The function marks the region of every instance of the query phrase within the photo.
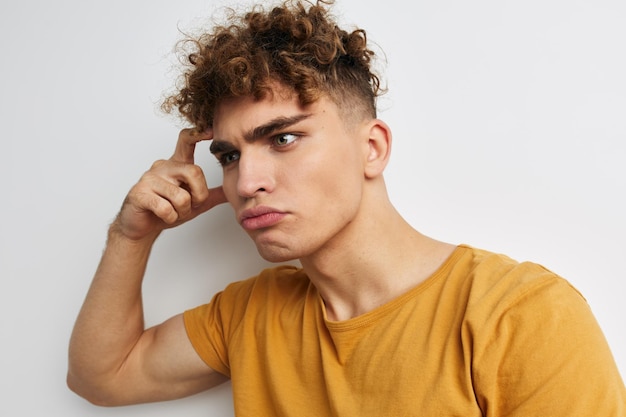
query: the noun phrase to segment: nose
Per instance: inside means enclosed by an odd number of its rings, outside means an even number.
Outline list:
[[[270,161],[258,152],[249,152],[241,154],[238,164],[237,193],[242,197],[247,198],[255,197],[258,193],[267,192],[272,192],[275,184],[272,172],[272,167]]]

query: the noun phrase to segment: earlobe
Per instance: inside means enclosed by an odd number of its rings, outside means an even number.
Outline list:
[[[366,178],[371,179],[381,175],[386,167],[390,156],[392,140],[392,136],[391,131],[387,124],[378,119],[374,119],[369,123],[368,128],[369,135],[367,151],[367,158],[365,168],[365,174]]]

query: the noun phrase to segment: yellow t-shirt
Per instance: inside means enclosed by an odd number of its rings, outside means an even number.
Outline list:
[[[348,416],[464,416],[595,416],[626,416],[626,390],[606,341],[584,298],[564,280],[537,264],[516,262],[507,257],[461,245],[431,278],[398,298],[366,314],[341,322],[328,322],[321,297],[302,270],[291,267],[279,267],[263,271],[259,276],[229,285],[208,304],[186,312],[184,317],[188,335],[197,352],[210,367],[231,377],[236,416],[295,416],[299,417]]]

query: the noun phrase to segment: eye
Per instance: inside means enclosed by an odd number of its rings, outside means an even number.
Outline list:
[[[282,134],[275,136],[272,140],[274,145],[278,147],[283,147],[289,145],[298,139],[298,135],[288,133],[284,134]]]
[[[219,155],[218,158],[219,163],[223,166],[226,166],[238,160],[241,154],[237,151],[232,151]]]

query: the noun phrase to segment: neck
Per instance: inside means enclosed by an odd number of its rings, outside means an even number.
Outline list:
[[[416,286],[427,278],[442,264],[455,247],[428,238],[411,227],[399,214],[391,204],[385,194],[384,198],[376,198],[376,204],[363,205],[369,209],[364,210],[343,230],[322,248],[309,256],[300,260],[305,271],[320,293],[325,303],[327,316],[331,320],[345,320],[368,312],[390,301]]]

